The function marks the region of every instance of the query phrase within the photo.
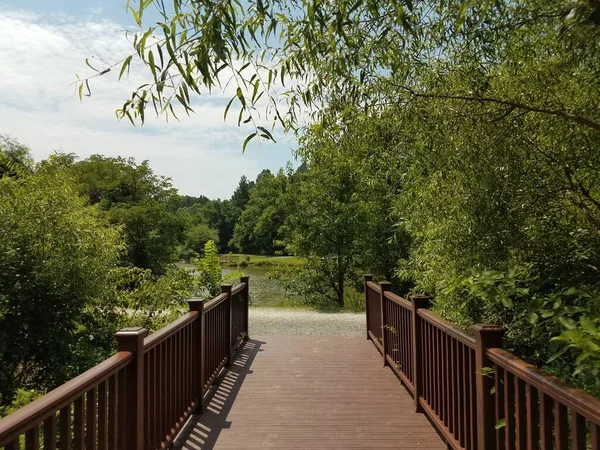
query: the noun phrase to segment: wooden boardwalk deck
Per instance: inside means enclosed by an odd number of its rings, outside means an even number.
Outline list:
[[[248,341],[223,379],[203,414],[192,417],[176,441],[175,448],[186,450],[233,449],[375,449],[447,449],[445,445],[424,415],[415,413],[411,397],[388,368],[383,368],[381,356],[370,342],[361,336],[280,336],[256,337]]]

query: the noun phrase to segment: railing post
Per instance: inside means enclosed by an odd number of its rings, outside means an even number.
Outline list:
[[[192,366],[194,371],[193,384],[197,399],[196,411],[201,414],[203,411],[203,399],[205,379],[205,331],[204,308],[204,300],[200,298],[191,298],[188,302],[189,310],[198,312],[198,316],[196,320],[196,334],[194,340],[194,348],[192,352]]]
[[[245,337],[248,338],[249,332],[249,276],[244,276],[240,278],[241,282],[246,284],[244,296],[245,301],[244,312],[244,329]]]
[[[422,319],[417,312],[421,309],[427,309],[429,302],[429,297],[420,294],[409,296],[413,306],[412,315],[412,346],[413,368],[414,405],[415,411],[421,413],[423,410],[420,404],[420,398],[422,397],[424,380],[423,378],[422,349],[422,341],[421,339]]]
[[[115,334],[119,351],[132,352],[133,360],[124,371],[124,386],[119,384],[118,389],[120,390],[119,399],[123,399],[123,405],[119,405],[119,410],[124,414],[118,417],[118,421],[124,421],[119,429],[123,430],[123,436],[119,436],[119,444],[123,450],[144,450],[144,339],[148,333],[147,329],[139,327],[140,328],[124,328]]]
[[[385,296],[385,292],[391,290],[391,283],[387,281],[383,281],[379,283],[381,292],[380,294],[381,318],[381,322],[382,326],[381,331],[382,341],[383,357],[383,361],[384,367],[388,365],[387,358],[388,351],[387,346],[387,341],[385,337],[386,333],[387,321],[387,316],[385,308],[386,301]]]
[[[370,339],[369,332],[369,309],[368,292],[368,288],[367,283],[373,279],[373,276],[369,274],[365,274],[364,277],[364,286],[365,304],[366,326],[366,337],[368,341]]]
[[[475,335],[476,389],[477,423],[472,425],[477,428],[477,440],[479,449],[492,450],[497,450],[496,446],[494,414],[494,405],[492,389],[494,388],[494,378],[485,373],[492,364],[487,356],[487,349],[501,347],[503,332],[501,326],[486,324],[475,324],[473,330]]]
[[[233,343],[231,338],[232,330],[232,297],[231,293],[232,289],[232,284],[222,284],[221,287],[221,292],[227,294],[226,305],[227,303],[228,316],[227,337],[226,336],[227,348],[227,360],[226,365],[230,366],[232,362],[232,349]]]

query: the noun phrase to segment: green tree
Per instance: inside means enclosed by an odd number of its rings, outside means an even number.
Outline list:
[[[281,169],[275,176],[268,170],[263,170],[258,176],[250,193],[250,197],[235,226],[234,233],[231,244],[243,253],[272,254],[283,251],[283,226],[287,213],[287,200],[286,196],[287,176]]]
[[[32,171],[34,163],[32,156],[31,158],[29,148],[21,144],[17,141],[5,135],[0,134],[0,178],[7,176],[16,176],[25,173],[29,173]]]
[[[78,196],[70,178],[63,170],[52,170],[47,166],[36,173],[18,178],[4,177],[0,179],[0,302],[0,391],[3,402],[10,402],[17,387],[48,388],[66,380],[74,369],[86,364],[94,356],[86,355],[81,361],[80,343],[88,338],[85,308],[93,304],[110,288],[109,271],[116,264],[120,245],[119,232],[108,227],[99,215],[97,208],[86,207],[84,200]]]
[[[139,268],[150,269],[156,274],[164,273],[167,265],[177,257],[177,246],[182,242],[185,225],[184,220],[169,209],[169,203],[176,194],[169,179],[154,174],[147,161],[137,164],[134,159],[105,157],[101,155],[94,155],[85,160],[72,163],[69,168],[79,186],[79,192],[87,198],[90,205],[99,205],[110,222],[123,227],[127,250],[124,254],[125,262]]]

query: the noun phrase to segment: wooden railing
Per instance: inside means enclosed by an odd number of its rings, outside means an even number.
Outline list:
[[[190,312],[149,337],[144,328],[126,328],[115,334],[120,352],[86,372],[12,414],[0,420],[0,449],[9,450],[153,450],[171,447],[173,440],[190,414],[201,412],[202,400],[223,368],[231,362],[232,354],[248,335],[248,277],[244,277],[237,286],[223,285],[221,295],[211,300],[193,299],[189,301]]]
[[[390,282],[374,283],[368,274],[365,278],[365,294],[367,325],[367,336],[381,353],[384,366],[389,366],[413,396],[416,411],[425,413],[451,448],[458,450],[536,450],[600,450],[600,401],[584,392],[571,387],[502,349],[503,329],[494,325],[474,325],[472,336],[427,310],[428,297],[417,295],[407,300],[391,292]]]

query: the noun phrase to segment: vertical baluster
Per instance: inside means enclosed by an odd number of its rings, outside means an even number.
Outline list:
[[[60,410],[60,450],[71,450],[72,435],[71,432],[71,405],[68,405]]]
[[[586,450],[586,427],[585,418],[573,411],[571,411],[572,427],[571,425],[572,437],[572,450]]]
[[[117,375],[114,375],[109,378],[108,387],[108,450],[117,450],[117,446],[118,438],[117,431],[118,411],[118,379]]]
[[[86,434],[85,432],[86,440],[86,450],[96,450],[97,446],[96,445],[96,389],[92,388],[91,390],[87,392],[86,399]]]
[[[540,427],[539,429],[540,418],[538,400],[538,390],[531,385],[527,385],[527,396],[526,400],[527,404],[527,450],[536,450],[538,447],[540,439]]]
[[[85,420],[84,400],[83,395],[74,401],[74,450],[84,450],[85,442],[84,422]]]
[[[411,369],[414,391],[415,411],[422,412],[419,400],[425,395],[426,375],[425,361],[427,360],[427,354],[423,359],[423,350],[426,346],[423,341],[425,323],[418,313],[420,309],[424,309],[428,306],[429,298],[421,295],[414,295],[410,297],[412,305],[412,313],[406,309],[408,319],[411,326],[411,334],[408,336],[411,341],[410,349],[411,353]]]
[[[476,351],[470,350],[469,353],[469,375],[470,397],[470,416],[471,424],[477,424],[478,411],[477,398],[477,384],[476,361]],[[472,443],[472,448],[481,450],[478,443],[478,437],[477,433],[478,425],[476,426],[470,426],[470,439]]]
[[[432,356],[432,360],[433,364],[432,369],[432,374],[434,382],[433,403],[433,409],[436,415],[439,417],[440,404],[439,401],[440,397],[439,393],[440,393],[439,383],[440,379],[439,376],[440,372],[439,361],[440,355],[438,335],[438,329],[431,323],[432,333],[432,345],[433,349]]]
[[[527,435],[526,426],[527,422],[526,399],[526,389],[525,382],[516,376],[515,377],[515,423],[516,445],[517,450],[525,450],[527,445]]]
[[[552,428],[553,416],[552,412],[553,402],[550,396],[542,393],[540,395],[540,424],[541,450],[552,450]]]
[[[167,340],[168,346],[168,373],[167,377],[168,395],[168,417],[167,430],[170,435],[173,430],[173,425],[175,421],[175,393],[176,389],[175,382],[175,370],[176,366],[175,355],[175,340],[172,338]]]
[[[107,429],[106,424],[107,418],[106,409],[107,405],[106,398],[107,394],[106,389],[107,382],[101,382],[98,387],[98,418],[97,416],[98,424],[98,450],[107,450]]]
[[[515,391],[514,376],[506,369],[504,374],[505,400],[505,426],[506,432],[505,436],[506,442],[506,450],[514,450],[516,437],[515,428]]]
[[[504,376],[504,369],[497,365],[494,365],[494,381],[495,395],[494,393],[495,401],[495,418],[496,422],[502,420],[506,421],[505,410],[504,408],[505,404],[505,386],[503,382]],[[496,448],[500,450],[505,448],[505,443],[506,427],[504,426],[496,429]]]
[[[554,425],[555,447],[556,450],[561,450],[568,449],[568,428],[567,411],[567,407],[559,402],[560,401],[555,400],[555,404],[554,411],[555,413],[554,417],[555,421]]]
[[[450,336],[447,335],[448,359],[448,372],[449,408],[448,420],[450,433],[456,437],[456,418],[455,395],[456,397],[455,386],[456,379],[455,366],[454,339]]]
[[[158,401],[159,414],[158,421],[159,425],[158,429],[159,435],[159,442],[164,442],[166,435],[166,393],[165,388],[166,384],[165,377],[166,370],[165,347],[164,341],[155,348],[158,353],[159,365],[157,373],[159,379],[158,384],[159,392]]]
[[[596,424],[591,424],[590,426],[591,442],[591,450],[600,450],[600,425]]]
[[[382,329],[382,333],[383,363],[384,367],[388,365],[386,356],[389,352],[389,343],[386,338],[386,332],[388,323],[387,312],[387,300],[385,296],[385,292],[391,290],[391,283],[387,281],[383,281],[379,283],[381,292],[380,294],[381,316]]]
[[[460,442],[461,431],[460,422],[460,402],[458,386],[459,384],[459,371],[458,342],[455,338],[450,338],[452,347],[452,412],[453,414],[452,423],[454,427],[454,436],[457,441]]]
[[[36,425],[25,433],[25,450],[39,450],[39,425]]]
[[[461,352],[460,366],[462,369],[461,377],[462,381],[461,386],[461,391],[460,395],[462,404],[461,407],[462,412],[461,416],[462,438],[460,442],[463,447],[467,449],[471,448],[468,434],[469,418],[468,406],[469,402],[468,397],[469,393],[468,382],[468,374],[467,372],[468,362],[467,358],[469,349],[467,345],[461,344]]]
[[[57,450],[56,441],[56,434],[57,422],[56,413],[54,413],[44,421],[43,431],[44,433],[44,450]]]
[[[146,385],[148,393],[148,422],[147,426],[148,432],[148,441],[146,444],[147,449],[150,450],[157,448],[159,442],[157,432],[158,434],[157,413],[157,397],[159,394],[157,388],[157,378],[158,380],[157,365],[158,347],[155,347],[146,353],[146,357],[148,362],[148,377]]]
[[[446,428],[448,424],[447,419],[447,411],[448,405],[447,398],[448,394],[447,383],[448,379],[447,376],[448,374],[446,366],[447,359],[446,350],[446,334],[442,330],[438,329],[440,358],[440,363],[439,367],[440,373],[440,406],[439,415]]]
[[[373,276],[367,273],[364,277],[364,287],[365,301],[366,323],[366,337],[368,341],[370,338],[369,331],[374,332],[370,328],[371,319],[370,318],[371,310],[370,312],[369,291],[368,282],[372,281]]]
[[[478,324],[473,327],[475,334],[475,355],[476,365],[475,369],[476,387],[477,420],[476,424],[478,440],[478,444],[477,448],[481,450],[494,450],[496,442],[494,405],[491,392],[494,385],[494,380],[484,372],[493,366],[487,355],[488,349],[501,346],[503,332],[501,328],[494,325]]]
[[[16,438],[16,440],[12,442],[10,442],[3,448],[6,450],[20,450],[20,438]]]

